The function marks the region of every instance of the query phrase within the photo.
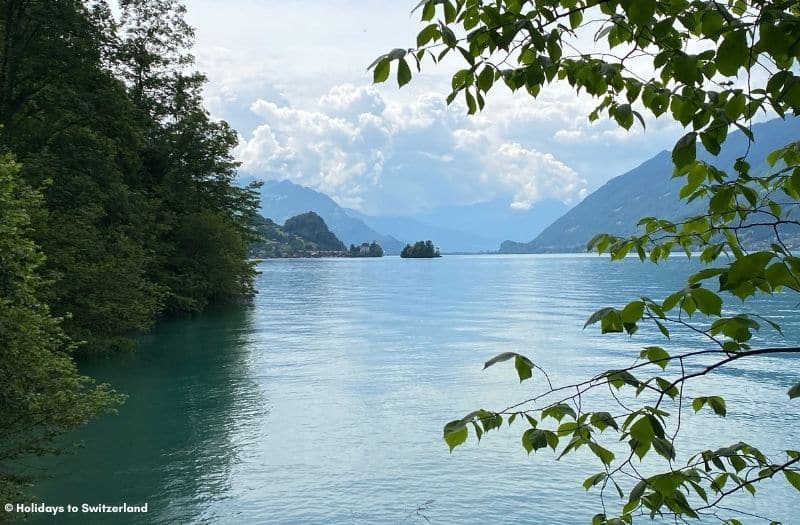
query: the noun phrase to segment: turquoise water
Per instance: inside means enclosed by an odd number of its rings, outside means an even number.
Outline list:
[[[567,383],[630,363],[641,346],[662,340],[648,331],[634,336],[600,336],[596,330],[581,330],[586,317],[601,306],[622,304],[639,295],[662,298],[666,290],[679,288],[692,263],[671,259],[661,270],[629,260],[611,264],[605,258],[577,256],[451,256],[436,260],[367,259],[271,260],[260,264],[259,294],[252,308],[214,313],[160,325],[130,354],[83,364],[86,373],[111,383],[131,397],[119,412],[89,426],[77,436],[86,444],[78,453],[35,468],[50,478],[39,485],[35,496],[49,505],[81,504],[148,505],[147,515],[65,514],[55,519],[34,515],[33,523],[200,523],[353,524],[416,523],[457,524],[588,523],[599,507],[598,493],[583,491],[582,480],[599,469],[583,452],[556,462],[550,453],[528,456],[520,445],[521,424],[489,435],[478,445],[473,439],[450,455],[441,438],[442,424],[479,407],[500,409],[542,388],[541,378],[520,385],[510,363],[482,371],[482,362],[502,351],[524,352],[549,371],[554,382]],[[800,402],[789,403],[785,391],[800,378],[797,359],[783,357],[736,363],[697,383],[691,394],[726,392],[729,412],[728,420],[703,415],[683,418],[683,444],[716,448],[745,438],[771,452],[798,446],[796,426],[800,418]],[[789,523],[800,522],[800,497],[782,481],[765,483],[759,498],[742,497],[732,501],[752,513],[768,513]],[[797,298],[783,297],[771,302],[771,315],[784,323],[788,340],[798,340]],[[698,344],[690,335],[674,335],[672,347],[689,348]],[[772,342],[781,343],[779,334],[764,332]]]

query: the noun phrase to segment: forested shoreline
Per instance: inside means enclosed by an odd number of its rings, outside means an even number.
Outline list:
[[[80,376],[71,358],[75,352],[112,352],[133,347],[132,336],[149,329],[156,320],[201,311],[211,306],[245,300],[253,294],[254,269],[247,256],[256,235],[252,222],[259,206],[254,186],[240,188],[234,183],[237,165],[231,153],[238,136],[226,123],[212,119],[202,104],[201,91],[206,77],[193,70],[193,30],[185,20],[185,6],[174,0],[124,0],[116,13],[106,2],[5,0],[0,7],[0,269],[0,497],[13,502],[28,479],[14,465],[22,458],[53,453],[57,436],[112,408],[122,400],[111,388]]]

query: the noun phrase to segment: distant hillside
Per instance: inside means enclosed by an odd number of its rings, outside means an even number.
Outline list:
[[[283,226],[283,230],[288,234],[297,236],[315,244],[320,250],[339,251],[345,251],[346,248],[343,242],[339,240],[335,234],[330,231],[322,218],[317,214],[313,212],[308,212],[288,219]]]
[[[500,239],[496,236],[492,237],[482,237],[473,233],[445,228],[423,222],[415,218],[395,216],[371,216],[363,214],[355,210],[347,210],[351,215],[362,220],[370,227],[399,239],[436,239],[439,248],[446,252],[469,252],[494,251]]]
[[[314,212],[320,216],[341,241],[348,245],[353,244],[358,246],[365,242],[369,243],[374,241],[383,247],[385,253],[393,255],[399,254],[405,244],[393,237],[379,233],[365,224],[361,219],[353,217],[326,195],[305,187],[297,185],[287,180],[281,181],[266,181],[261,189],[261,195],[262,215],[269,217],[278,223],[282,223],[291,217],[310,211]]]
[[[567,205],[557,200],[546,200],[538,203],[528,210],[511,209],[508,198],[467,205],[441,207],[413,218],[397,216],[369,216],[353,210],[348,210],[352,215],[361,219],[372,228],[400,239],[435,239],[443,252],[469,252],[492,251],[505,239],[526,239],[536,235],[569,209]]]
[[[538,203],[528,210],[517,210],[510,207],[508,199],[500,199],[469,205],[442,207],[414,217],[392,216],[371,216],[355,210],[342,208],[327,195],[293,183],[289,180],[265,182],[261,190],[262,214],[280,223],[293,216],[312,210],[320,215],[336,235],[347,245],[375,241],[382,246],[387,254],[398,255],[406,242],[416,239],[434,239],[443,252],[471,252],[494,251],[504,239],[525,240],[536,235],[568,209],[567,205],[555,200],[548,200]]]
[[[308,256],[320,252],[346,252],[347,248],[328,228],[323,219],[312,211],[288,219],[283,227],[279,226],[272,220],[259,216],[257,220],[257,227],[264,240],[253,247],[251,256],[255,258],[298,257]]]
[[[681,178],[675,179],[671,177],[673,169],[670,152],[664,151],[632,170],[609,181],[552,224],[531,242],[521,243],[507,241],[501,244],[500,253],[543,253],[584,251],[586,243],[596,234],[602,232],[623,235],[632,234],[640,218],[647,216],[655,216],[671,219],[679,219],[698,213],[705,204],[698,201],[686,205],[679,201],[678,193],[685,180]],[[765,157],[768,153],[794,140],[800,139],[800,118],[790,118],[786,120],[777,119],[752,126],[757,141],[751,145],[748,157],[751,161],[754,173],[766,171]],[[747,137],[738,131],[730,134],[720,155],[716,158],[706,152],[698,151],[698,157],[722,169],[731,170],[736,158],[744,154],[747,149]]]

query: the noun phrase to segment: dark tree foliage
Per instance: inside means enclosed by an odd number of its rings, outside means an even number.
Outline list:
[[[19,462],[33,456],[55,453],[59,450],[55,440],[58,436],[113,408],[122,399],[105,385],[96,385],[89,379],[79,374],[69,354],[73,347],[61,329],[61,323],[41,300],[40,295],[45,283],[36,271],[45,259],[37,246],[27,237],[31,224],[31,215],[39,211],[42,203],[41,195],[28,188],[18,178],[19,167],[6,155],[0,158],[0,500],[4,503],[20,500],[22,487],[31,481]]]
[[[425,241],[417,241],[413,246],[407,244],[401,252],[401,258],[435,258],[441,256],[437,247],[436,248],[431,240]]]
[[[18,459],[58,452],[53,440],[117,404],[121,399],[106,386],[97,386],[77,373],[70,350],[106,350],[132,346],[130,336],[149,328],[160,316],[177,315],[252,296],[254,269],[248,259],[250,243],[256,238],[252,223],[258,204],[252,187],[238,188],[234,183],[236,165],[231,154],[237,138],[226,123],[213,121],[201,103],[202,75],[191,72],[192,31],[183,18],[186,10],[177,0],[122,2],[118,21],[105,1],[55,0],[0,0],[0,155],[5,155],[0,166],[0,501],[10,501],[24,482]],[[13,151],[18,164],[7,159]]]
[[[104,2],[4,0],[0,4],[0,149],[14,151],[22,165],[21,177],[32,186],[44,185],[45,207],[34,219],[33,236],[48,258],[43,271],[54,281],[46,297],[55,314],[68,316],[63,327],[73,339],[89,341],[85,348],[105,349],[128,344],[127,335],[147,329],[161,315],[195,311],[252,294],[253,268],[247,260],[250,242],[255,238],[251,223],[257,204],[252,188],[238,188],[234,183],[236,165],[231,155],[237,136],[224,122],[211,121],[199,95],[205,77],[189,72],[193,59],[188,53],[194,33],[184,20],[185,8],[174,0],[122,2],[118,22]]]
[[[345,245],[338,239],[334,233],[330,231],[322,218],[314,212],[308,212],[290,218],[284,223],[283,230],[287,233],[299,237],[312,243],[320,250],[343,252],[347,250]]]
[[[371,243],[363,243],[359,246],[351,245],[349,249],[349,255],[352,257],[383,257],[384,253],[383,248],[374,241]]]

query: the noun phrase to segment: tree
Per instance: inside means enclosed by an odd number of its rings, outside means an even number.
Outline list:
[[[59,284],[48,288],[46,300],[56,315],[65,317],[64,328],[75,341],[90,340],[91,347],[111,348],[128,342],[119,335],[147,329],[161,308],[164,290],[146,274],[154,262],[153,233],[159,229],[152,202],[145,193],[133,187],[142,140],[136,120],[136,109],[128,99],[123,85],[102,66],[104,51],[110,38],[99,24],[101,15],[75,0],[57,3],[4,0],[0,12],[0,61],[6,74],[0,80],[0,125],[0,152],[13,151],[22,164],[20,175],[32,187],[42,187],[45,201],[42,212],[34,217],[32,235],[47,257],[41,271]]]
[[[22,487],[30,481],[20,463],[31,457],[59,453],[63,448],[57,440],[61,435],[110,410],[121,401],[121,397],[106,385],[97,385],[90,379],[79,374],[69,354],[74,347],[61,328],[61,320],[53,316],[40,297],[47,284],[37,272],[45,259],[39,249],[27,236],[31,227],[31,217],[42,205],[41,195],[25,186],[18,178],[19,167],[8,155],[0,158],[0,497],[4,502],[19,501]]]
[[[368,252],[370,257],[382,257],[384,256],[384,252],[381,246],[379,245],[374,241],[369,245],[369,252]]]
[[[407,244],[403,249],[401,253],[401,258],[437,258],[441,256],[437,247],[436,248],[431,240],[425,241],[418,241],[413,245]]]
[[[55,315],[65,317],[63,328],[73,340],[89,342],[79,348],[103,350],[131,346],[130,335],[147,330],[159,316],[199,311],[210,305],[252,297],[255,271],[248,259],[250,243],[257,237],[252,224],[259,204],[254,187],[240,188],[235,183],[237,165],[231,153],[237,142],[236,134],[226,123],[212,120],[202,104],[203,75],[190,71],[192,30],[184,20],[185,7],[175,0],[121,2],[118,23],[106,2],[0,0],[0,152],[14,152],[22,166],[20,177],[30,186],[42,189],[45,203],[33,219],[32,237],[47,257],[41,271],[57,284],[48,288],[45,299]]]
[[[437,63],[451,54],[465,65],[454,74],[448,104],[461,95],[470,114],[484,108],[486,94],[500,83],[535,98],[551,84],[565,84],[598,99],[598,107],[587,116],[592,121],[606,116],[625,129],[646,124],[645,114],[670,117],[689,129],[672,150],[676,176],[686,181],[679,198],[706,201],[704,213],[677,221],[643,217],[638,234],[625,239],[601,233],[586,246],[617,260],[631,253],[657,264],[681,248],[689,256],[697,252],[704,268],[690,276],[684,288],[656,301],[642,296],[623,306],[600,309],[588,319],[587,326],[599,324],[602,332],[635,334],[640,327],[652,327],[668,338],[671,331],[684,330],[697,335],[696,349],[670,352],[661,346],[646,346],[627,369],[610,370],[576,385],[546,385],[542,393],[502,411],[478,410],[445,425],[443,437],[451,449],[465,442],[471,428],[478,439],[507,420],[524,422],[523,445],[529,452],[550,447],[562,456],[585,446],[597,457],[601,470],[584,480],[584,488],[598,487],[602,497],[612,487],[619,491],[620,503],[614,508],[604,504],[592,522],[596,524],[631,523],[638,516],[668,516],[681,520],[712,515],[731,525],[740,521],[724,507],[725,499],[736,492],[751,491],[765,478],[782,477],[800,491],[800,452],[794,450],[768,457],[753,444],[738,441],[717,450],[677,450],[675,444],[687,405],[725,417],[727,410],[723,394],[684,399],[684,387],[700,376],[712,375],[733,361],[800,352],[796,342],[773,348],[752,346],[752,337],[764,324],[779,330],[778,324],[743,308],[753,296],[800,292],[800,260],[783,243],[786,228],[800,226],[800,144],[791,143],[768,156],[766,169],[754,170],[764,159],[739,158],[731,170],[696,160],[697,143],[714,155],[719,153],[730,129],[737,128],[754,140],[749,124],[757,115],[772,111],[780,116],[800,113],[800,79],[795,72],[800,53],[800,6],[792,1],[586,0],[422,0],[417,7],[425,24],[413,49],[394,49],[372,63],[375,83],[389,79],[393,62],[400,87],[412,80],[411,64],[419,67],[427,60]],[[591,412],[581,400],[602,388],[630,391],[635,401]],[[529,357],[506,352],[486,362],[486,367],[512,359],[521,382],[541,371]],[[754,230],[767,230],[773,239],[758,250],[743,240]],[[603,445],[611,437],[627,442],[627,452],[620,458]],[[633,458],[646,459],[650,470],[665,468],[655,456],[663,456],[668,468],[652,475],[634,467]],[[789,389],[787,403],[800,395],[800,383]],[[641,76],[635,65],[644,65],[653,75]],[[731,304],[735,296],[743,305]]]
[[[114,68],[127,85],[130,98],[143,113],[146,137],[142,155],[141,185],[157,196],[163,226],[156,246],[162,260],[153,278],[167,289],[164,308],[167,313],[175,314],[203,310],[208,304],[232,301],[255,294],[252,284],[256,272],[248,259],[251,244],[260,239],[255,227],[258,206],[258,182],[242,188],[235,184],[237,163],[231,153],[238,140],[235,132],[225,121],[213,121],[203,105],[202,90],[206,77],[192,69],[195,58],[189,53],[194,40],[194,31],[185,19],[186,8],[179,0],[126,0],[120,3],[121,13],[113,46]]]

